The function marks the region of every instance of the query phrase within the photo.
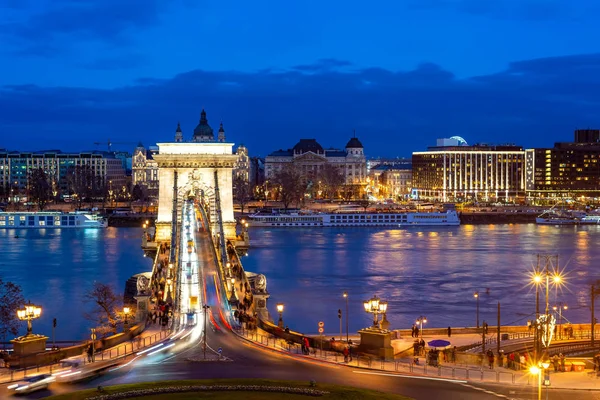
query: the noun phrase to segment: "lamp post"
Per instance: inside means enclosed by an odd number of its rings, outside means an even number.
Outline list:
[[[538,400],[541,400],[542,374],[544,373],[545,375],[545,373],[548,368],[550,364],[547,362],[542,362],[535,365],[531,366],[529,370],[532,375],[537,375],[538,377]]]
[[[42,308],[33,304],[30,302],[21,309],[17,310],[17,316],[19,320],[23,320],[27,321],[27,332],[26,336],[32,335],[32,320],[40,317],[41,315]]]
[[[208,311],[210,308],[210,306],[206,304],[205,303],[202,307],[204,311],[204,332],[203,349],[204,359],[206,359],[206,345],[207,333],[206,329],[207,321],[207,315]]]
[[[349,341],[349,328],[348,303],[348,292],[346,291],[343,292],[343,297],[345,298],[346,302],[346,330],[347,344]]]
[[[130,307],[125,306],[123,309],[124,319],[124,330],[126,329],[128,322],[128,316],[130,312]]]
[[[558,311],[559,317],[559,328],[558,326],[559,339],[562,340],[562,311],[568,309],[567,305],[561,302],[557,305],[552,307],[554,311]]]
[[[420,316],[416,321],[416,323],[420,325],[420,327],[421,339],[423,339],[423,324],[427,323],[427,318],[424,316]]]
[[[374,317],[373,326],[374,329],[379,329],[379,325],[378,314],[385,314],[387,310],[388,303],[385,301],[381,301],[379,297],[375,295],[374,297],[369,300],[363,301],[364,308],[367,313],[373,313]]]
[[[277,303],[276,306],[277,311],[279,315],[278,326],[278,327],[283,329],[284,325],[283,322],[282,315],[284,308],[284,304],[282,303]]]
[[[474,297],[476,300],[476,328],[479,328],[479,292],[477,291],[474,292]]]
[[[564,282],[557,267],[550,269],[552,259],[556,259],[556,265],[558,265],[558,255],[550,255],[540,256],[538,253],[537,257],[538,263],[535,271],[532,280],[536,287],[536,321],[535,328],[536,332],[535,336],[534,359],[537,362],[540,358],[540,352],[541,350],[540,341],[546,349],[550,346],[553,334],[553,326],[555,322],[555,317],[549,313],[549,289],[551,282],[556,288]],[[539,286],[545,283],[545,312],[542,319],[539,310]],[[539,263],[542,256],[546,261],[542,272],[539,267]]]

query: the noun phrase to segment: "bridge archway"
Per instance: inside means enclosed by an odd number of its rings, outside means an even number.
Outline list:
[[[156,241],[169,241],[171,237],[173,214],[180,222],[180,215],[183,202],[190,194],[194,196],[202,195],[207,201],[209,206],[207,210],[212,224],[211,229],[213,235],[217,233],[218,228],[215,224],[219,219],[219,211],[226,238],[235,238],[235,221],[233,213],[232,178],[232,172],[237,156],[232,153],[233,143],[158,143],[159,153],[153,156],[158,165],[159,187],[158,215],[156,222]],[[216,204],[216,194],[217,184],[219,189],[220,207]]]

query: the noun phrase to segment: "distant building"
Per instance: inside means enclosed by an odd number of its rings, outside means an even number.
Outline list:
[[[67,179],[69,171],[78,166],[89,166],[94,176],[99,178],[98,185],[108,187],[110,181],[115,188],[120,188],[127,185],[127,179],[123,165],[122,160],[115,157],[114,153],[110,152],[97,151],[74,153],[65,153],[59,150],[53,150],[30,152],[0,150],[0,183],[5,193],[26,195],[28,187],[28,177],[32,169],[42,168],[46,173],[51,181],[52,186],[57,195],[69,194],[69,185]]]
[[[156,195],[155,191],[157,191],[159,186],[158,175],[158,165],[156,161],[154,161],[153,155],[159,151],[157,146],[150,146],[147,150],[141,142],[140,142],[134,151],[132,158],[132,182],[133,186],[137,185],[146,187],[149,191],[149,195]]]
[[[264,158],[256,157],[250,157],[250,162],[249,183],[251,188],[255,188],[257,186],[263,185],[265,181],[265,162]]]
[[[526,187],[528,198],[565,197],[570,198],[583,196],[594,197],[600,197],[600,130],[585,129],[587,130],[575,130],[574,135],[574,142],[556,142],[553,148],[539,148],[526,150]]]
[[[242,144],[237,147],[235,153],[238,157],[233,170],[233,179],[240,178],[249,183],[250,171],[250,160],[248,154],[248,149]]]
[[[377,195],[381,198],[390,198],[395,200],[408,198],[410,196],[412,189],[412,164],[401,163],[393,165],[380,164],[371,170],[371,175],[372,179],[377,185]]]
[[[475,200],[488,201],[501,200],[508,201],[525,196],[525,153],[522,147],[511,145],[494,145],[478,144],[470,146],[460,137],[438,140],[438,144],[451,144],[441,146],[429,147],[427,151],[421,152],[413,152],[412,159],[412,175],[413,197],[435,199],[443,201],[456,201]]]
[[[324,166],[328,164],[338,169],[345,179],[345,185],[353,191],[355,196],[360,195],[360,188],[364,186],[367,177],[366,162],[363,145],[356,137],[352,137],[346,145],[344,150],[331,148],[325,149],[314,139],[302,139],[291,149],[274,151],[265,158],[265,179],[269,180],[274,178],[277,172],[282,169],[285,165],[292,164],[298,167],[306,179],[310,181],[316,181]]]

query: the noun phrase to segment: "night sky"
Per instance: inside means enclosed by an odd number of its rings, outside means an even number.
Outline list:
[[[300,138],[314,138],[325,147],[343,148],[355,129],[368,157],[402,157],[435,144],[436,138],[458,135],[473,143],[513,143],[527,147],[551,147],[556,141],[571,141],[576,128],[600,128],[600,57],[598,23],[600,4],[597,0],[442,0],[316,1],[90,0],[0,0],[0,148],[15,150],[61,149],[67,151],[106,149],[93,143],[114,141],[114,149],[131,150],[140,140],[146,145],[173,139],[178,120],[188,140],[204,107],[215,135],[222,120],[229,142],[246,144],[252,156],[264,156],[275,150],[291,148]]]

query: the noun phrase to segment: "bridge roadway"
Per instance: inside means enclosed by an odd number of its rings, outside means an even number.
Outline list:
[[[204,319],[200,305],[195,309],[194,317],[181,316],[184,327],[172,335],[172,339],[160,347],[128,359],[122,365],[93,381],[71,385],[54,385],[48,390],[30,394],[22,398],[42,398],[53,394],[68,393],[75,390],[121,384],[169,380],[235,378],[258,378],[324,382],[365,388],[404,395],[416,399],[472,400],[505,398],[518,399],[531,399],[535,394],[535,388],[467,384],[452,380],[421,377],[402,374],[394,374],[323,363],[307,358],[280,353],[256,346],[239,337],[226,326],[230,309],[219,288],[221,284],[208,234],[203,228],[194,229],[194,222],[190,222],[190,232],[194,245],[196,257],[192,256],[192,280],[182,277],[182,310],[185,311],[187,297],[199,293],[211,307],[211,315],[207,315],[207,332],[203,331]],[[588,399],[597,398],[593,392],[552,391],[550,399]],[[198,280],[194,280],[193,265],[198,265]],[[206,333],[206,361],[204,357],[203,335]],[[5,386],[0,391],[0,398],[6,398]],[[189,239],[185,237],[181,246],[184,251]],[[222,348],[222,360],[218,356],[218,348]],[[198,291],[193,288],[197,284],[202,286]],[[182,274],[187,274],[185,268],[181,268]],[[187,264],[189,259],[182,257]]]

